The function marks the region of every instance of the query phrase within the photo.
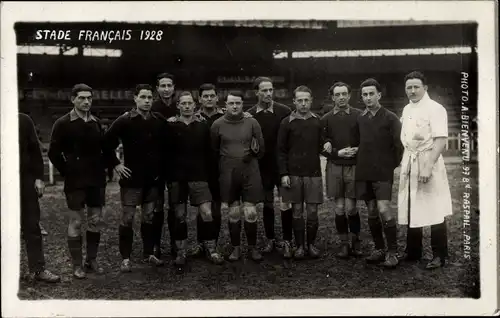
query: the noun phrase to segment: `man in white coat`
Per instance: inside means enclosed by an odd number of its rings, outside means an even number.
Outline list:
[[[444,266],[448,252],[447,243],[447,230],[445,217],[452,214],[452,204],[447,175],[442,153],[445,149],[448,135],[447,111],[444,107],[430,98],[427,92],[426,80],[423,74],[419,72],[412,72],[405,76],[405,90],[410,102],[404,107],[401,120],[402,124],[401,139],[404,149],[404,154],[402,159],[398,199],[398,218],[399,224],[408,225],[406,256],[406,261],[418,261],[422,256],[422,227],[431,225],[431,244],[434,258],[427,264],[426,269],[432,269]]]

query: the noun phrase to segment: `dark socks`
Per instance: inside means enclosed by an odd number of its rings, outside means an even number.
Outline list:
[[[68,237],[68,244],[69,250],[72,260],[74,266],[81,266],[82,264],[82,239],[81,235],[76,237]]]
[[[385,244],[383,236],[383,227],[379,217],[378,216],[374,218],[370,217],[368,218],[368,222],[371,233],[375,246],[376,249],[383,249],[385,248]]]
[[[293,227],[296,245],[297,247],[302,246],[304,246],[304,239],[305,223],[303,218],[293,218]]]
[[[153,229],[154,237],[153,235],[154,246],[160,247],[161,245],[161,241],[163,232],[164,218],[164,211],[155,211],[153,215],[153,219],[152,223],[153,225]]]
[[[257,235],[257,222],[249,222],[245,221],[244,224],[244,228],[247,239],[247,242],[249,246],[254,246],[256,245]]]
[[[133,238],[134,232],[132,227],[119,225],[119,247],[120,253],[123,259],[129,259],[131,254],[132,248]]]
[[[391,220],[384,223],[384,230],[386,238],[388,250],[390,252],[396,253],[398,248],[397,243],[397,230],[396,223],[394,219]]]
[[[263,211],[263,220],[266,237],[269,239],[273,239],[275,238],[274,227],[274,208],[264,206]]]
[[[343,235],[347,234],[348,230],[348,221],[345,215],[337,215],[339,214],[335,215],[335,223],[338,234],[342,236]]]
[[[447,231],[446,223],[444,222],[439,224],[433,225],[431,227],[431,245],[434,257],[440,257],[443,259],[447,258],[448,254]]]
[[[282,223],[283,239],[286,241],[291,241],[293,237],[293,217],[292,210],[290,209],[285,211],[281,211],[281,219]]]
[[[87,260],[91,260],[96,259],[98,250],[98,248],[100,241],[100,236],[101,236],[100,232],[96,232],[88,231],[86,232],[87,252],[87,257],[86,255]]]
[[[349,228],[350,232],[356,235],[359,235],[361,226],[361,222],[359,213],[356,213],[356,214],[348,216],[348,220]]]
[[[149,255],[153,255],[154,243],[153,239],[154,237],[153,228],[154,228],[152,224],[146,223],[141,223],[141,235],[143,243],[143,255],[144,257],[148,257]]]
[[[241,242],[241,221],[240,221],[233,223],[229,221],[228,224],[230,235],[231,242],[232,246],[240,246]]]
[[[307,219],[307,244],[310,245],[314,244],[316,239],[318,229],[319,225],[318,223],[318,219]]]

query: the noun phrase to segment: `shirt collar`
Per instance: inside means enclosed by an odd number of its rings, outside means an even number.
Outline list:
[[[70,111],[69,117],[70,115],[70,121],[74,121],[81,118],[83,120],[76,112],[74,108]],[[97,120],[89,111],[88,115],[88,119],[93,121],[97,122]]]
[[[256,113],[258,113],[262,111],[268,111],[272,113],[274,113],[274,101],[272,101],[270,106],[268,108],[264,108],[260,105],[262,104],[257,104],[256,111]]]
[[[298,115],[297,111],[294,111],[290,114],[289,119],[290,117],[289,122],[291,122],[296,119],[305,120],[312,118],[312,117],[317,118],[318,116],[312,112],[310,111],[303,117],[299,115]]]
[[[130,113],[130,117],[132,117],[132,118],[136,117],[140,115],[136,108],[132,109],[129,113]],[[153,118],[157,118],[155,114],[153,114],[155,113],[151,111],[147,114],[149,115]],[[145,118],[149,118],[149,116],[148,116]]]
[[[346,114],[350,114],[350,107],[348,104],[347,107],[343,108],[337,107],[339,106],[334,106],[333,111],[333,113],[334,115],[342,111],[343,112],[348,113]]]
[[[362,114],[362,116],[364,116],[368,114],[368,112],[372,112],[371,113],[374,117],[382,107],[381,105],[380,107],[375,110],[370,110],[367,108],[366,107]]]
[[[199,114],[195,114],[192,116],[192,120],[189,122],[183,117],[179,115],[175,115],[176,121],[181,122],[187,125],[188,125],[195,122],[201,122],[204,120],[202,116]]]
[[[206,117],[210,117],[214,116],[218,114],[224,114],[224,111],[222,109],[218,108],[217,108],[216,112],[215,112],[210,116],[204,112],[202,108],[200,108],[199,112],[198,110],[198,114],[199,114]]]

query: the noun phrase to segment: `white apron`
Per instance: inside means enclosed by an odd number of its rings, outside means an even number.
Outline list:
[[[402,158],[398,198],[398,223],[404,225],[408,224],[408,199],[410,194],[410,227],[422,227],[442,223],[445,217],[452,214],[452,204],[446,169],[442,155],[441,154],[433,167],[431,175],[427,183],[418,182],[419,171],[429,159],[430,151],[434,147],[433,137],[448,137],[447,113],[443,106],[432,100],[426,92],[424,97],[417,103],[410,103],[405,106],[401,120],[402,124],[401,140],[405,150]]]

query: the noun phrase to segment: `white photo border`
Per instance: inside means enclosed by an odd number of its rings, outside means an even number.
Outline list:
[[[335,315],[492,315],[497,307],[498,297],[498,214],[497,207],[498,175],[492,172],[497,171],[498,127],[496,110],[498,106],[497,90],[498,86],[497,65],[496,1],[328,1],[222,2],[177,2],[1,2],[1,180],[2,198],[1,202],[2,310],[2,315],[22,317],[33,316],[42,317],[59,315],[76,317],[103,316],[298,316]],[[71,301],[64,300],[24,301],[18,300],[19,274],[19,172],[17,103],[18,105],[15,22],[148,22],[176,20],[253,20],[408,20],[453,21],[462,20],[478,23],[477,40],[478,64],[479,171],[480,240],[480,265],[481,299],[421,298],[369,299],[284,300],[180,301]]]

